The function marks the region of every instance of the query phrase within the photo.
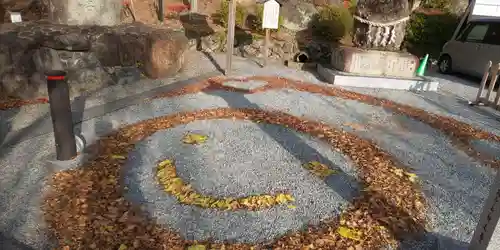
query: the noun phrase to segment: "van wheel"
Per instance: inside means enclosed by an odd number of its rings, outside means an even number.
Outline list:
[[[444,56],[441,56],[438,62],[438,64],[439,72],[445,74],[450,74],[452,71],[452,61],[451,57],[447,55],[442,55]]]

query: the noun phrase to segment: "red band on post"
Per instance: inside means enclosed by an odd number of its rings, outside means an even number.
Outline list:
[[[47,80],[64,80],[65,77],[63,76],[47,76]]]

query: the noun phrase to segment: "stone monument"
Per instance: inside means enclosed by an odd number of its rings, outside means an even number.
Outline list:
[[[75,25],[95,25],[110,26],[120,24],[120,17],[123,1],[121,0],[43,0],[47,1],[49,10],[49,18],[52,23]]]
[[[420,5],[420,0],[359,0],[353,16],[354,20],[353,42],[354,47],[342,46],[334,49],[331,59],[332,72],[318,66],[319,74],[336,74],[338,77],[331,77],[330,81],[334,81],[336,85],[356,86],[356,80],[360,82],[360,87],[377,87],[401,89],[437,90],[437,82],[426,84],[427,80],[416,77],[415,73],[419,65],[419,59],[414,55],[400,51],[405,34],[405,29],[411,13]],[[367,77],[378,77],[375,79],[353,79],[360,76]],[[347,83],[343,84],[342,80],[349,76],[352,76]],[[387,81],[383,78],[389,78],[393,81],[395,86]],[[383,85],[377,86],[377,79]]]

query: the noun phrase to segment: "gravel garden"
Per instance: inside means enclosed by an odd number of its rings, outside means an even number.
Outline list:
[[[324,85],[271,76],[256,76],[235,78],[214,77],[157,95],[138,106],[149,106],[152,111],[100,138],[88,151],[92,158],[81,167],[56,173],[51,180],[51,189],[44,203],[45,221],[60,244],[68,249],[394,249],[426,249],[440,247],[455,249],[465,248],[471,237],[498,162],[492,155],[500,137],[460,121],[388,100]],[[103,121],[128,114],[143,107],[130,107],[97,119]]]

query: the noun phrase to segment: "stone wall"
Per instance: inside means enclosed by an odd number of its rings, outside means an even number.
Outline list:
[[[183,32],[154,28],[138,23],[108,27],[102,26],[73,26],[52,24],[43,22],[32,22],[34,23],[4,24],[0,30],[0,93],[28,98],[46,95],[46,87],[44,81],[43,71],[50,69],[64,69],[68,71],[70,87],[76,95],[83,89],[90,91],[111,84],[111,79],[104,69],[117,66],[126,66],[139,67],[145,75],[151,78],[160,78],[170,76],[178,72],[182,66],[184,54],[187,48],[188,41]]]

